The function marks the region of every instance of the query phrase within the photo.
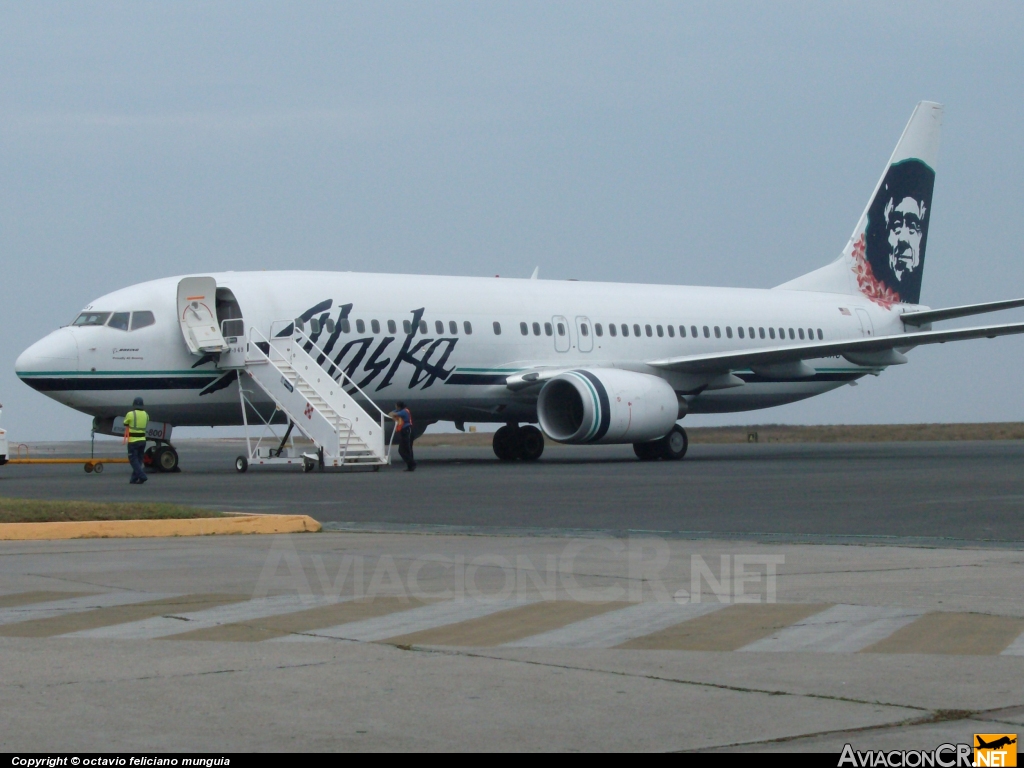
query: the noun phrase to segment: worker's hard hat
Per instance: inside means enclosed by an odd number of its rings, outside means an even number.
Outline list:
[[[141,407],[144,405],[142,397],[135,397],[133,402],[133,406],[136,407]]]

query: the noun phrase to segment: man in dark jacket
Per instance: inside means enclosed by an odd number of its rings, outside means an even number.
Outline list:
[[[396,423],[395,427],[398,437],[400,455],[407,465],[406,471],[413,472],[417,466],[413,453],[413,432],[411,414],[404,402],[398,400],[394,410],[389,415]]]

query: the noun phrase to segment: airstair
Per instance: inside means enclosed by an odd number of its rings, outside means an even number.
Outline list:
[[[386,425],[391,419],[340,369],[332,377],[316,360],[328,357],[298,326],[290,325],[286,335],[279,333],[269,338],[251,327],[245,344],[239,344],[229,337],[229,349],[221,355],[219,368],[238,371],[239,394],[246,434],[248,455],[236,458],[236,470],[244,473],[250,465],[301,464],[305,471],[328,467],[378,467],[390,463],[390,442],[386,441]],[[288,419],[288,426],[282,438],[272,424],[273,416],[265,418],[253,400],[254,385],[264,392]],[[292,438],[294,428],[314,443],[315,451],[297,449]],[[262,423],[250,422],[250,414],[254,414]],[[365,408],[356,397],[367,403]]]

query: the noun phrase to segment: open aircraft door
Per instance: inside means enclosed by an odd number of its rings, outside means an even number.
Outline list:
[[[217,288],[216,281],[211,277],[187,277],[178,282],[177,295],[178,318],[185,341],[191,353],[198,355],[223,352],[227,350],[228,346],[220,330],[216,310],[216,298]]]

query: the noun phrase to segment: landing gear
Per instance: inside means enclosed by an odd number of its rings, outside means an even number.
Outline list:
[[[545,444],[543,435],[540,430],[530,424],[520,428],[517,424],[509,423],[497,430],[494,435],[492,445],[495,454],[501,461],[512,461],[520,459],[527,461],[536,461],[543,453]]]
[[[160,472],[179,472],[178,459],[178,455],[175,448],[169,444],[160,443],[149,448],[144,452],[143,461],[145,467],[154,469]]]
[[[688,447],[688,440],[685,430],[678,425],[674,425],[671,431],[666,435],[658,440],[642,443],[633,443],[635,455],[642,461],[650,461],[659,459],[674,460],[681,460],[686,454]]]

